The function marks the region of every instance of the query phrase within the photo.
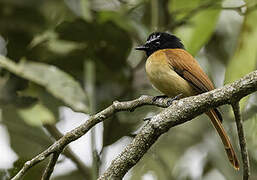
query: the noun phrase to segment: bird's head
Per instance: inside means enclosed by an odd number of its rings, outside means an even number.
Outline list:
[[[156,51],[162,49],[174,49],[179,48],[184,49],[184,46],[179,38],[174,35],[164,32],[155,32],[151,34],[150,34],[145,44],[137,47],[134,49],[139,50],[141,50],[146,52],[147,56],[149,56]]]

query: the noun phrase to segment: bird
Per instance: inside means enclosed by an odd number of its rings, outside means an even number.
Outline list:
[[[173,34],[166,32],[153,32],[149,36],[144,44],[135,48],[137,50],[143,51],[146,53],[147,59],[145,64],[145,68],[147,76],[154,88],[158,90],[166,96],[170,97],[174,97],[180,95],[183,97],[187,97],[197,95],[215,89],[213,84],[201,67],[197,61],[190,53],[186,51],[184,46],[180,39]],[[237,170],[239,170],[239,162],[235,152],[233,148],[229,138],[222,124],[222,115],[216,107],[205,112],[210,119],[213,125],[217,132],[220,137],[225,149],[228,158],[233,167]]]

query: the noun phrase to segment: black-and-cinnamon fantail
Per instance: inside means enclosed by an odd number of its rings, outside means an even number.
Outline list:
[[[181,40],[174,35],[168,33],[158,32],[153,32],[148,38],[145,44],[136,48],[136,50],[140,50],[145,51],[148,58],[145,66],[148,77],[153,86],[161,92],[170,97],[174,97],[182,93],[183,97],[191,96],[206,92],[215,89],[213,84],[197,62],[192,55],[185,50]],[[217,109],[212,109],[205,113],[209,116],[213,125],[217,131],[222,141],[227,155],[229,160],[235,169],[239,170],[239,163],[230,141],[222,125],[222,117]]]

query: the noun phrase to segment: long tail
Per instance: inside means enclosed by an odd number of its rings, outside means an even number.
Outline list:
[[[205,113],[209,116],[213,125],[217,131],[222,141],[228,158],[230,162],[236,170],[239,170],[239,162],[237,158],[231,143],[228,136],[227,135],[224,128],[223,127],[219,118],[219,117],[216,112],[213,109]]]

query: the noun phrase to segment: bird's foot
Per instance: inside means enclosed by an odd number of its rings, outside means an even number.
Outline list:
[[[167,98],[169,96],[165,95],[161,95],[153,97],[152,101],[153,99],[153,103],[154,102],[158,100],[159,99],[163,98]]]
[[[149,121],[153,118],[151,117],[147,117],[142,120],[144,121]]]
[[[173,104],[171,103],[176,100],[179,100],[182,96],[183,94],[182,93],[178,95],[173,98],[172,98],[167,101],[167,105],[169,106]]]
[[[172,102],[176,100],[179,100],[182,96],[184,94],[181,94],[183,93],[179,94],[173,98],[169,98],[168,102],[167,100],[167,104],[168,106],[172,105]],[[168,96],[166,95],[159,95],[161,96],[157,96],[153,97],[153,102],[154,102],[161,98],[168,98]],[[147,117],[142,120],[144,121],[149,121],[153,118],[151,117]]]

